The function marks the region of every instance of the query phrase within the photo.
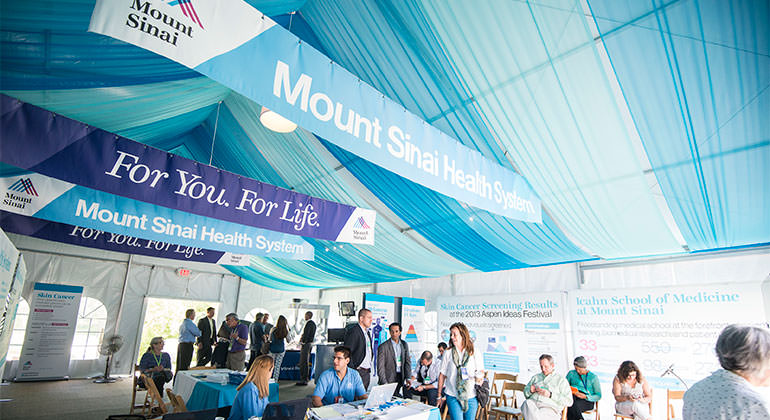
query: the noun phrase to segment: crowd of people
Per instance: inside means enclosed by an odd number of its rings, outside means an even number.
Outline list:
[[[317,373],[312,399],[313,407],[366,399],[374,367],[379,385],[397,383],[395,395],[407,398],[420,395],[429,405],[446,406],[451,420],[474,420],[478,409],[477,387],[482,385],[485,375],[481,352],[476,351],[470,332],[462,322],[450,326],[450,344],[439,343],[435,357],[431,351],[423,351],[413,371],[408,343],[401,339],[402,327],[397,321],[389,325],[390,338],[375,348],[372,333],[372,312],[362,308],[358,313],[358,323],[347,329],[343,345],[334,347],[333,367]],[[176,369],[183,370],[190,366],[193,342],[198,342],[198,366],[211,362],[235,370],[243,370],[245,366],[245,350],[248,342],[251,354],[249,371],[239,390],[231,412],[231,420],[260,415],[267,404],[268,382],[271,377],[277,380],[287,341],[291,340],[286,318],[280,315],[274,327],[268,323],[269,315],[260,313],[249,327],[239,322],[237,315],[230,313],[214,337],[214,308],[209,308],[207,315],[194,324],[194,311],[188,310],[181,327]],[[770,385],[770,332],[763,328],[729,325],[719,336],[715,351],[722,368],[693,386],[684,396],[683,418],[687,420],[734,419],[770,419],[769,405],[754,387]],[[589,370],[586,358],[580,355],[573,360],[573,368],[565,375],[557,374],[554,358],[546,353],[539,357],[540,372],[532,376],[524,388],[524,401],[520,408],[525,420],[559,420],[564,410],[568,420],[582,420],[584,412],[592,410],[603,396],[599,377]],[[628,360],[621,363],[611,383],[615,412],[639,420],[651,420],[652,388],[635,362]],[[172,378],[170,356],[162,351],[164,343],[162,337],[154,337],[139,366],[160,388]],[[309,358],[316,328],[311,312],[306,312],[305,325],[301,339],[301,378],[297,385],[307,385],[309,378]],[[216,355],[226,351],[224,359]]]

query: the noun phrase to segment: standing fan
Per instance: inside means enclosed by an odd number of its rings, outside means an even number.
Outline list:
[[[107,356],[104,375],[93,381],[95,383],[113,383],[118,379],[110,377],[110,369],[111,359],[114,353],[115,353],[123,346],[123,337],[119,335],[113,335],[107,339],[103,341],[99,349],[99,353],[102,355]]]

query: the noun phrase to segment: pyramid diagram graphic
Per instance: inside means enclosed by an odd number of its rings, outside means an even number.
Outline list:
[[[419,341],[415,328],[413,324],[411,324],[408,329],[406,335],[404,339],[407,342],[417,342]]]

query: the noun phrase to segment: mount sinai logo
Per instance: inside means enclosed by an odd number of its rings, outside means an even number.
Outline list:
[[[150,0],[131,0],[126,18],[125,25],[130,28],[138,30],[170,45],[176,47],[180,37],[189,39],[193,39],[193,30],[195,25],[203,31],[204,27],[192,0],[162,0],[160,8],[156,8]],[[167,5],[174,8],[178,6],[185,18],[181,18],[174,12],[175,16],[169,15]]]
[[[33,197],[38,197],[38,193],[33,184],[29,178],[21,178],[9,186],[2,201],[2,205],[13,207],[20,209],[24,209],[26,205],[32,202]]]
[[[353,229],[365,229],[367,230],[372,228],[366,223],[365,219],[361,216],[357,220],[353,226]]]
[[[204,29],[203,25],[195,9],[191,0],[173,0],[167,4],[174,6],[178,5],[182,11],[184,15],[191,19],[194,22],[202,29]]]

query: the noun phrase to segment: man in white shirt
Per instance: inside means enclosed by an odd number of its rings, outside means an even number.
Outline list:
[[[412,387],[411,394],[426,397],[429,405],[437,406],[438,384],[438,379],[441,369],[441,365],[440,361],[434,359],[432,353],[426,350],[422,354],[417,368],[413,374],[412,379]]]

